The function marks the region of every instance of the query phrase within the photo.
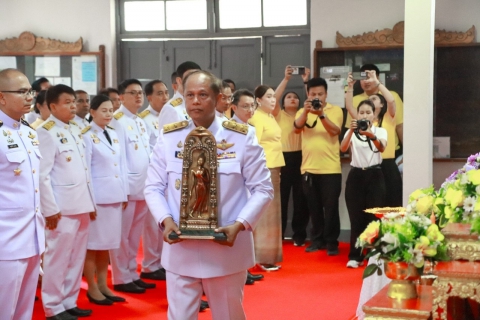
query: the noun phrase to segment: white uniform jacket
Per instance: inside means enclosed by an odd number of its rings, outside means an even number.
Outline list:
[[[139,117],[145,122],[149,138],[149,142],[151,150],[153,150],[159,135],[159,121],[158,123],[159,117],[159,112],[156,111],[149,105],[145,110],[138,114]]]
[[[82,130],[87,126],[89,125],[88,121],[85,119],[83,119],[77,115],[74,116],[73,122]]]
[[[185,104],[184,96],[177,91],[173,97],[164,105],[159,115],[159,128],[162,129],[164,125],[176,122],[190,119],[186,111]]]
[[[135,114],[131,113],[125,106],[121,105],[119,109],[115,113],[110,125],[114,128],[118,135],[121,148],[126,155],[126,163],[129,188],[129,200],[144,200],[144,195],[143,193],[149,161],[151,151],[150,150],[149,139],[144,121]]]
[[[45,248],[45,238],[44,233],[45,223],[40,211],[39,184],[39,166],[41,155],[38,145],[37,132],[24,124],[12,119],[0,110],[0,179],[1,183],[0,200],[0,260],[15,260],[27,258],[41,254]]]
[[[266,166],[265,155],[255,136],[253,128],[248,128],[248,133],[244,134],[227,129],[222,126],[222,120],[216,117],[209,129],[219,143],[224,139],[233,145],[225,151],[218,149],[219,157],[218,178],[218,220],[219,226],[226,226],[238,221],[244,224],[247,230],[239,232],[233,247],[224,246],[210,240],[187,240],[171,245],[164,245],[162,255],[162,264],[166,270],[181,275],[199,278],[206,278],[222,276],[244,271],[254,265],[254,255],[252,231],[264,210],[273,198],[273,189],[270,177],[270,173]],[[190,119],[188,126],[182,129],[167,133],[161,132],[153,153],[145,189],[146,200],[152,214],[160,225],[166,217],[172,217],[175,222],[179,224],[180,200],[180,190],[176,188],[182,179],[182,159],[177,158],[178,151],[183,151],[178,146],[180,142],[184,143],[186,137],[196,127]],[[222,157],[223,152],[229,152],[230,157]],[[247,188],[252,194],[248,199]]]
[[[82,131],[83,137],[86,147],[85,153],[88,166],[91,170],[93,188],[96,204],[111,204],[115,203],[126,202],[129,190],[126,163],[126,157],[124,152],[122,152],[117,133],[113,129],[106,127],[105,129],[108,133],[112,143],[111,145],[102,130],[94,121]]]
[[[40,150],[42,154],[42,159],[40,162],[40,180],[41,210],[44,216],[48,217],[61,212],[62,215],[72,215],[92,212],[95,211],[93,191],[91,187],[91,182],[90,171],[87,164],[85,156],[85,145],[79,127],[71,122],[67,124],[51,115],[37,131],[40,143]]]

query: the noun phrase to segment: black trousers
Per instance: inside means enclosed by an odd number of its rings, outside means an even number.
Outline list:
[[[352,167],[347,178],[345,193],[345,198],[350,220],[351,227],[350,244],[349,260],[363,261],[362,249],[354,247],[358,237],[365,229],[370,222],[377,219],[374,214],[366,213],[363,210],[376,207],[383,207],[385,202],[386,191],[383,173],[381,169],[370,169],[364,170]]]
[[[385,206],[393,207],[397,207],[402,206],[403,200],[402,201],[403,183],[402,178],[394,159],[383,159],[381,166],[384,177],[386,192]]]
[[[341,191],[341,174],[317,174],[305,173],[302,177],[302,182],[304,189],[310,214],[310,218],[312,223],[311,238],[311,242],[320,245],[327,245],[328,248],[338,248],[338,237],[340,233],[339,202],[339,198]]]
[[[297,151],[293,152],[282,152],[285,160],[285,166],[281,168],[281,179],[280,183],[281,201],[282,227],[282,237],[284,236],[287,225],[289,200],[291,190],[293,197],[293,214],[292,219],[293,241],[302,242],[306,239],[307,235],[306,229],[309,221],[309,214],[305,196],[302,187],[302,176],[300,171],[302,160],[302,151]]]

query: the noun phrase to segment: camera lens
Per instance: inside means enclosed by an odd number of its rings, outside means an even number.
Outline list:
[[[321,103],[319,99],[317,98],[316,98],[312,100],[312,106],[314,110],[319,110],[321,107]]]

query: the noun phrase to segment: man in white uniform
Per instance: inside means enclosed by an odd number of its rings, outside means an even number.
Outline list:
[[[143,192],[145,184],[147,168],[149,164],[150,152],[149,138],[145,122],[136,114],[144,102],[144,94],[141,83],[136,79],[129,79],[122,82],[118,87],[122,104],[115,114],[110,125],[116,130],[123,150],[126,154],[127,170],[130,193],[128,197],[128,204],[122,215],[122,235],[119,249],[110,250],[114,290],[132,293],[144,293],[146,288],[154,288],[156,284],[146,283],[138,277],[136,259],[145,219],[148,213],[148,208],[146,204]]]
[[[75,99],[75,94],[72,88],[61,84],[49,88],[47,92],[47,104],[52,114],[37,131],[39,139],[42,156],[40,163],[40,182],[41,210],[46,220],[46,249],[43,262],[44,274],[42,282],[42,298],[44,309],[47,319],[74,319],[78,316],[87,316],[91,314],[91,310],[78,309],[76,303],[80,289],[81,279],[87,244],[89,220],[95,218],[95,203],[92,189],[90,184],[91,176],[85,157],[85,147],[79,127],[71,122],[76,112]]]
[[[183,63],[178,66],[176,71],[177,75],[176,79],[177,85],[177,91],[171,99],[165,104],[160,113],[159,118],[159,123],[160,129],[166,124],[189,119],[189,116],[186,111],[185,107],[185,103],[183,93],[183,87],[182,82],[185,77],[190,73],[196,70],[201,70],[200,66],[194,62],[188,61]]]
[[[75,91],[76,99],[76,114],[73,120],[80,128],[82,130],[87,126],[89,125],[88,121],[85,119],[88,114],[89,116],[90,104],[90,99],[88,93],[82,90],[77,90]]]
[[[216,115],[222,119],[225,120],[230,120],[226,117],[225,113],[229,108],[232,101],[232,91],[228,83],[224,81],[222,83],[222,98],[216,107]]]
[[[142,240],[143,256],[141,278],[155,280],[166,280],[165,272],[161,264],[161,255],[163,244],[163,235],[158,225],[152,215],[148,214],[146,218],[142,236]],[[159,134],[158,115],[163,107],[169,99],[169,94],[166,85],[160,80],[153,80],[145,85],[145,93],[150,105],[138,115],[141,119],[145,122],[149,139],[149,143],[152,150],[156,143]]]
[[[2,184],[0,197],[0,319],[31,319],[39,271],[40,256],[45,249],[44,234],[45,222],[40,212],[39,183],[39,167],[40,155],[37,134],[21,117],[29,111],[34,94],[26,76],[16,69],[6,69],[0,72],[0,139],[0,180]]]
[[[168,318],[182,320],[196,319],[203,290],[209,301],[213,319],[246,319],[242,304],[243,296],[243,289],[247,275],[246,270],[254,265],[253,240],[252,232],[262,213],[273,197],[273,189],[263,150],[258,144],[252,127],[231,121],[223,121],[215,116],[215,107],[221,98],[220,90],[221,84],[210,72],[198,71],[188,75],[184,81],[187,112],[192,119],[165,126],[161,132],[153,153],[145,189],[145,195],[150,209],[158,224],[164,228],[164,240],[169,243],[163,247],[162,263],[166,270],[167,278]],[[222,156],[224,151],[219,149],[218,158],[218,217],[219,227],[215,232],[224,232],[227,236],[226,242],[217,242],[206,240],[169,240],[168,235],[173,232],[181,234],[178,227],[180,207],[180,182],[182,178],[182,159],[178,157],[180,147],[179,142],[184,142],[187,135],[197,126],[207,128],[215,137],[218,142],[228,146],[229,156]],[[251,197],[247,196],[247,189],[251,192]]]

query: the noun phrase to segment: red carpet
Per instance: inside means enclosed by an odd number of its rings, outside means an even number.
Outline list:
[[[353,318],[357,306],[363,268],[355,269],[346,269],[346,265],[349,246],[343,242],[340,246],[340,256],[328,257],[325,250],[313,253],[305,253],[305,247],[294,247],[291,242],[284,241],[284,261],[280,270],[275,272],[264,272],[265,279],[245,288],[245,294],[244,305],[248,320],[292,319],[319,320],[349,320]],[[84,319],[166,319],[167,306],[165,285],[165,281],[156,281],[157,288],[149,290],[144,294],[137,295],[131,294],[118,294],[127,298],[127,303],[118,303],[111,306],[98,306],[89,303],[86,297],[86,283],[83,282],[78,301],[78,307],[94,309],[92,316]],[[41,301],[35,301],[33,320],[45,319]],[[212,319],[208,309],[199,316],[200,320]]]

